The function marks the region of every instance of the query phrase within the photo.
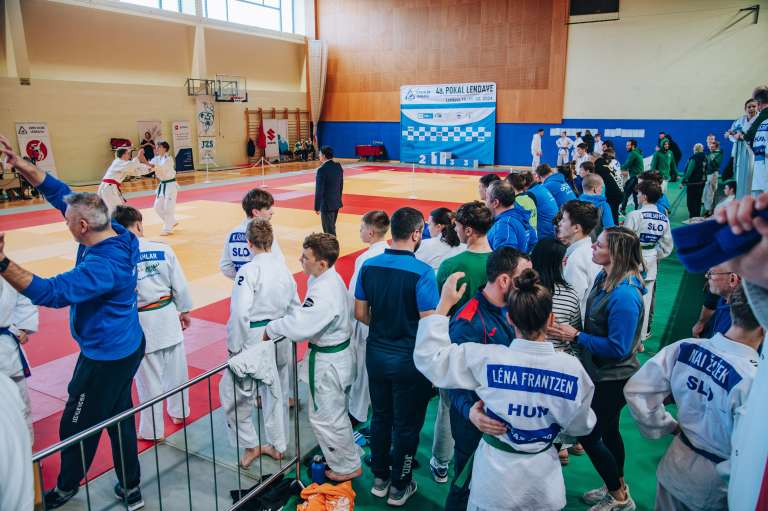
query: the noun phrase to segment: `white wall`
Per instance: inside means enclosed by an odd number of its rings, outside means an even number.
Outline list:
[[[751,16],[726,29],[739,16],[738,9],[755,4],[756,0],[621,0],[620,21],[570,25],[569,31],[564,112],[564,119],[731,119],[736,117],[755,85],[768,83],[768,0],[758,0],[761,8],[758,24],[753,25]]]

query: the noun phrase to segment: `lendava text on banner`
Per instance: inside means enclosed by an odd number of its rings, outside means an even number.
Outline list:
[[[405,85],[401,87],[401,161],[434,165],[437,155],[450,154],[449,160],[464,160],[487,164],[494,164],[496,111],[496,84],[492,82],[422,85]]]

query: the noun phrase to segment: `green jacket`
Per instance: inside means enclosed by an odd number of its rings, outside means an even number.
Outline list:
[[[624,163],[621,167],[622,171],[627,171],[631,177],[635,177],[640,175],[644,169],[644,164],[642,154],[638,148],[636,148],[628,152],[626,159]]]
[[[669,180],[672,171],[677,172],[676,164],[673,153],[669,150],[665,151],[661,150],[655,152],[650,165],[650,170],[656,170],[663,176],[664,180]]]
[[[723,158],[723,154],[721,149],[717,149],[717,150],[707,153],[706,157],[707,161],[707,174],[718,173],[720,172]]]

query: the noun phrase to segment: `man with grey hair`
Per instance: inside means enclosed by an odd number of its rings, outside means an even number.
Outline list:
[[[50,278],[42,278],[24,269],[6,256],[4,233],[0,233],[0,274],[12,287],[31,300],[33,304],[56,308],[70,307],[71,333],[81,350],[68,391],[69,395],[60,421],[60,438],[64,440],[125,410],[132,408],[131,383],[144,354],[145,344],[137,309],[137,277],[136,268],[139,258],[139,243],[135,235],[108,217],[107,205],[94,193],[73,193],[66,184],[40,170],[14,152],[7,138],[0,135],[0,155],[45,196],[49,203],[63,213],[69,231],[79,244],[75,267],[69,271]],[[109,429],[114,464],[118,478],[114,493],[132,511],[144,506],[139,488],[140,474],[137,452],[135,423],[132,417]],[[45,494],[45,509],[54,509],[63,505],[77,493],[80,482],[92,461],[100,438],[98,433],[63,451],[61,455],[61,467],[56,486]]]

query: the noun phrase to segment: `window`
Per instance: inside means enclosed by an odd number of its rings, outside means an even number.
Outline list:
[[[278,31],[301,34],[305,32],[303,23],[304,13],[303,0],[204,0],[205,6],[205,16],[209,18]]]
[[[121,2],[147,7],[156,8],[179,13],[195,15],[195,0],[120,0]]]

